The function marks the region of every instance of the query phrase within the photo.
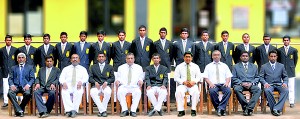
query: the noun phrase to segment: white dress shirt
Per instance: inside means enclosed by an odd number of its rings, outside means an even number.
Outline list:
[[[174,75],[174,80],[180,84],[183,84],[184,81],[187,81],[187,64],[184,62],[180,64],[176,67]],[[192,62],[188,64],[190,65],[189,68],[190,68],[191,80],[192,81],[196,82],[196,83],[200,81],[201,82],[203,81],[199,79],[202,79],[199,66]]]
[[[116,81],[119,81],[121,85],[125,85],[127,87],[139,87],[138,85],[138,81],[143,81],[144,77],[144,75],[142,67],[140,65],[136,64],[131,65],[131,73],[132,71],[131,81],[129,85],[128,84],[128,79],[129,65],[126,63],[124,64],[120,66],[119,65],[118,72],[118,76],[116,76]]]
[[[205,68],[203,75],[203,78],[208,78],[213,84],[217,84],[216,69],[216,62],[212,61],[214,62],[209,63]],[[230,70],[226,64],[221,62],[218,62],[219,74],[219,76],[220,84],[224,84],[226,82],[226,78],[228,78],[232,77],[232,74]]]
[[[59,81],[61,84],[66,83],[68,87],[71,87],[72,81],[72,74],[74,66],[72,65],[68,65],[70,66],[65,67],[62,71],[59,78]],[[82,66],[80,65],[78,65],[74,68],[76,68],[76,86],[79,81],[83,82],[82,83],[82,84],[86,83],[88,81],[89,77],[87,70]]]

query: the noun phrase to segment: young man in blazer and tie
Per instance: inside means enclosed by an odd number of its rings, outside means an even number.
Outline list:
[[[37,49],[31,45],[32,40],[32,36],[30,34],[26,34],[25,36],[24,34],[24,39],[25,45],[19,48],[18,49],[18,53],[24,53],[26,56],[26,64],[28,64],[34,66],[34,68],[33,66],[35,73],[36,71],[36,67],[38,60],[37,62],[36,51]]]
[[[271,38],[272,37],[268,34],[264,34],[263,38],[264,44],[261,45],[257,47],[255,53],[256,51],[256,62],[258,66],[258,70],[260,71],[262,65],[268,62],[269,62],[268,55],[270,51],[275,50],[276,50],[276,46],[275,48],[274,46],[270,44]]]
[[[43,36],[43,40],[44,44],[39,47],[38,46],[37,53],[37,58],[36,56],[38,63],[39,67],[42,68],[40,67],[44,67],[46,66],[45,61],[46,63],[46,56],[54,56],[55,51],[55,47],[49,43],[50,41],[50,34],[44,34]],[[56,66],[56,64],[55,60],[53,60],[54,62],[53,61],[53,66]]]
[[[52,111],[55,100],[55,98],[59,98],[57,97],[55,97],[56,90],[58,90],[57,85],[59,80],[60,70],[56,67],[53,66],[54,62],[54,60],[53,56],[46,56],[45,59],[45,67],[40,68],[40,69],[38,72],[37,79],[36,77],[34,91],[34,96],[36,103],[37,108],[39,113],[39,117],[42,118],[47,117],[50,112]],[[44,93],[48,93],[48,98],[46,103],[44,105],[43,100],[43,98],[42,97]]]
[[[54,58],[56,58],[55,60],[59,61],[58,62],[58,68],[61,70],[63,70],[63,68],[71,64],[70,60],[71,56],[73,53],[72,54],[73,45],[71,43],[67,42],[68,34],[65,32],[61,32],[60,36],[61,42],[56,44],[55,48],[56,50]]]
[[[17,57],[16,59],[17,48],[13,46],[12,45],[12,36],[6,34],[5,41],[6,46],[2,47],[0,50],[0,56],[1,54],[0,61],[0,67],[2,68],[2,72],[3,82],[3,98],[4,103],[3,103],[2,107],[7,107],[8,105],[8,99],[7,95],[9,88],[8,80],[9,76],[9,73],[11,69],[11,67],[17,64]]]
[[[239,63],[240,62],[240,58],[241,54],[243,51],[247,51],[249,54],[249,61],[250,63],[254,63],[255,61],[256,52],[255,51],[255,47],[250,44],[249,43],[250,39],[250,35],[248,33],[244,33],[242,36],[243,44],[239,44],[241,45],[236,46],[235,51],[233,57],[234,55],[234,60],[235,64]]]
[[[72,53],[78,54],[80,58],[80,65],[86,68],[87,72],[88,71],[90,66],[90,62],[92,61],[90,50],[91,48],[91,44],[87,42],[86,41],[88,35],[86,31],[81,31],[79,36],[80,40],[79,42],[74,43],[73,49]]]
[[[91,84],[90,94],[93,100],[97,106],[98,108],[99,113],[98,114],[99,117],[107,117],[107,106],[109,101],[111,97],[112,90],[110,86],[110,84],[114,82],[115,78],[114,75],[114,71],[112,66],[106,63],[105,64],[106,59],[106,55],[105,53],[100,51],[98,54],[98,63],[91,66],[90,70],[89,71],[89,81]],[[103,101],[100,100],[100,96],[101,94],[104,96]]]
[[[290,45],[291,40],[290,36],[287,36],[287,35],[283,37],[283,40],[284,46],[283,46],[278,49],[278,62],[284,64],[287,74],[289,78],[288,78],[289,96],[289,100],[290,106],[292,109],[295,105],[294,106],[295,100],[295,69],[297,65],[298,57],[298,50]]]
[[[93,64],[98,64],[98,54],[99,52],[103,52],[106,56],[105,55],[106,59],[105,62],[106,64],[110,64],[111,56],[111,47],[110,43],[106,42],[104,39],[106,35],[105,31],[98,31],[97,33],[97,37],[98,39],[96,43],[93,43],[91,48],[90,52],[93,62]]]
[[[278,56],[276,50],[274,50],[269,52],[269,62],[268,62],[263,65],[262,66],[260,72],[260,81],[261,83],[264,87],[264,93],[266,96],[271,112],[274,116],[280,116],[285,102],[287,98],[289,93],[288,86],[288,76],[286,71],[284,65],[278,62],[277,61]],[[278,102],[276,103],[273,93],[274,89],[275,91],[279,91],[280,96]]]

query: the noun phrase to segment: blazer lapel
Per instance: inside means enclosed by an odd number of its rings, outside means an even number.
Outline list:
[[[156,74],[157,73],[153,64],[151,67],[152,72],[154,72]]]
[[[199,44],[200,45],[200,49],[204,51],[208,50],[207,49],[207,45],[205,50],[204,46],[204,42],[201,41]]]
[[[179,46],[182,54],[184,54],[184,52],[182,40],[177,41],[179,42]]]
[[[159,38],[158,42],[158,46],[163,50],[164,50],[162,46],[161,40]],[[165,44],[166,44],[166,43],[165,42]]]
[[[166,38],[165,41],[165,46],[163,50],[164,50],[169,48],[169,42]]]

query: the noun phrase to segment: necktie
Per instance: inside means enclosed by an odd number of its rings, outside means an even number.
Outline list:
[[[128,77],[128,85],[130,85],[132,76],[132,68],[133,67],[129,66]]]
[[[183,44],[183,50],[185,53],[186,45],[186,41],[184,39]]]
[[[29,52],[29,46],[26,46],[26,54],[30,53]]]
[[[144,43],[144,39],[141,39],[141,44],[143,50]]]
[[[73,69],[72,80],[72,86],[75,87],[76,83],[76,68],[75,65]]]
[[[218,85],[220,83],[219,74],[219,67],[217,62],[216,65],[216,78]]]
[[[225,42],[224,44],[224,52],[226,55],[227,48],[227,44]]]
[[[158,68],[158,66],[155,66],[155,70],[157,74]]]
[[[122,40],[120,43],[122,50],[123,48],[124,42]]]
[[[99,45],[100,50],[102,50],[102,42],[100,42]]]
[[[45,48],[45,54],[47,54],[48,49],[48,45],[46,45]]]
[[[162,40],[161,44],[162,42],[162,47],[164,50],[165,44],[165,40]]]
[[[288,52],[288,47],[285,47],[285,53],[287,56]]]
[[[50,73],[50,68],[45,68],[47,69],[46,72],[46,78],[45,83],[47,83]]]
[[[275,70],[275,64],[272,64],[272,69]]]
[[[268,53],[268,51],[269,47],[267,45],[265,48],[266,50],[267,55]]]
[[[248,70],[247,64],[245,62],[244,67],[246,73]]]
[[[248,51],[246,44],[245,46],[245,51]]]
[[[191,81],[191,76],[189,64],[187,64],[187,81]]]
[[[23,87],[23,66],[21,64],[20,69],[20,76],[19,80],[22,87]]]
[[[207,44],[205,43],[203,43],[204,47],[204,50],[206,50],[206,48]]]
[[[80,43],[81,51],[83,50],[84,44],[85,43]]]
[[[100,64],[100,70],[102,74],[103,71],[103,64]]]
[[[10,49],[10,47],[7,47],[6,49],[7,51],[8,56],[9,55]]]
[[[65,49],[65,45],[62,45],[61,51],[62,49],[62,54],[63,54]]]

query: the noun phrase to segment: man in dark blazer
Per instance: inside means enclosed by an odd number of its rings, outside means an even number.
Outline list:
[[[157,113],[161,116],[163,115],[163,111],[161,109],[162,104],[165,99],[167,95],[167,87],[166,89],[168,82],[168,68],[160,64],[161,59],[159,54],[158,53],[154,53],[152,56],[152,60],[154,63],[154,65],[149,65],[151,66],[146,67],[145,76],[145,80],[147,88],[147,95],[154,108],[153,110],[148,113],[148,116],[153,116],[155,112],[159,112]],[[156,98],[155,94],[158,94],[158,98]]]
[[[289,91],[288,88],[288,76],[286,71],[284,65],[276,61],[278,56],[276,50],[274,50],[269,52],[269,62],[268,62],[263,65],[262,66],[260,72],[260,81],[261,83],[264,87],[264,93],[266,96],[271,112],[274,116],[280,116],[285,102],[288,96]],[[273,93],[274,89],[275,91],[279,91],[280,96],[278,102],[276,103]]]
[[[0,67],[2,68],[1,75],[2,73],[3,83],[3,98],[4,103],[3,103],[2,107],[7,107],[8,105],[8,99],[7,95],[9,88],[8,80],[9,76],[9,73],[11,69],[11,67],[17,64],[17,57],[16,59],[17,48],[13,46],[12,45],[12,36],[8,35],[6,35],[5,40],[6,46],[2,47],[0,50]]]
[[[203,73],[206,65],[212,62],[212,53],[214,50],[214,45],[208,41],[209,39],[209,35],[208,30],[207,32],[206,30],[201,33],[201,37],[202,41],[196,44],[195,45],[195,49],[194,53],[195,51],[194,59],[195,63],[199,66],[201,73]]]
[[[194,51],[193,48],[194,44],[192,40],[190,39],[188,39],[189,33],[188,29],[187,28],[183,28],[181,29],[181,33],[180,35],[181,39],[177,41],[176,40],[174,44],[173,45],[173,53],[174,59],[176,63],[176,65],[178,65],[183,62],[184,62],[183,56],[184,58],[184,53],[188,51],[191,52],[193,53],[191,54],[195,54],[192,52]]]
[[[32,65],[26,64],[26,57],[25,53],[19,53],[17,56],[18,63],[19,64],[12,67],[9,76],[9,86],[10,88],[8,92],[8,97],[11,101],[13,105],[15,112],[15,116],[19,116],[23,118],[25,109],[24,111],[26,105],[30,100],[32,95],[31,92],[31,87],[35,80],[34,70]],[[23,94],[23,99],[20,105],[18,104],[16,96],[18,92]]]
[[[290,107],[292,108],[294,107],[295,99],[295,67],[297,66],[298,56],[298,50],[290,45],[290,40],[291,42],[290,36],[287,36],[287,35],[283,37],[283,40],[284,46],[280,47],[278,50],[278,62],[284,64],[287,74],[289,78],[288,79],[289,95],[289,99]]]
[[[222,31],[221,34],[222,41],[216,44],[215,46],[215,50],[219,50],[221,53],[221,62],[225,63],[229,68],[231,71],[232,69],[232,67],[233,63],[232,65],[233,55],[234,49],[234,45],[233,43],[228,41],[229,36],[229,32],[225,30],[226,31]]]
[[[98,55],[100,51],[105,53],[106,55],[106,61],[104,61],[108,64],[110,63],[111,57],[111,47],[110,43],[104,41],[104,36],[105,38],[106,34],[104,31],[98,31],[97,34],[98,41],[95,43],[93,43],[91,48],[90,52],[93,62],[93,64],[97,64],[98,62],[97,57],[98,59]]]
[[[33,65],[34,67],[33,66],[35,73],[36,71],[36,67],[38,60],[37,62],[36,51],[37,49],[31,45],[32,40],[32,36],[30,34],[26,34],[25,36],[24,34],[24,39],[25,45],[21,47],[18,48],[18,52],[16,53],[22,53],[26,54],[26,64]]]
[[[99,117],[107,117],[107,106],[109,101],[111,97],[112,90],[111,89],[110,84],[114,82],[115,78],[114,75],[114,71],[112,66],[106,63],[105,64],[106,58],[106,54],[103,52],[99,52],[98,55],[98,63],[91,66],[89,74],[89,81],[91,84],[90,94],[93,100],[97,106],[98,108],[99,113],[98,114]],[[98,94],[103,94],[104,97],[102,102],[100,99],[100,95]]]
[[[135,38],[132,42],[131,46],[130,51],[131,52],[135,55],[135,63],[143,67],[143,69],[144,71],[146,67],[150,65],[151,57],[151,56],[153,53],[153,41],[149,38],[146,35],[146,27],[143,25],[142,24],[139,28],[139,37]]]
[[[249,54],[249,61],[250,63],[254,63],[255,61],[255,57],[256,53],[255,51],[255,47],[250,44],[249,43],[250,37],[248,33],[244,33],[242,36],[243,44],[241,44],[237,46],[236,45],[235,51],[233,55],[234,55],[234,60],[235,64],[239,63],[240,62],[240,58],[242,51],[247,51]]]
[[[242,51],[241,54],[240,58],[241,62],[238,63],[233,66],[233,70],[232,72],[233,76],[232,77],[233,87],[236,95],[242,107],[244,116],[251,116],[253,112],[253,110],[261,94],[261,90],[257,85],[259,81],[259,76],[257,66],[250,62],[249,61],[249,53],[246,51]],[[248,102],[243,93],[243,91],[250,91],[251,95],[252,95],[250,101]]]
[[[67,40],[68,36],[66,32],[61,32],[60,36],[61,42],[56,44],[55,48],[56,50],[54,58],[57,58],[54,60],[58,61],[58,68],[61,70],[65,67],[71,64],[70,59],[70,58],[72,54],[73,45],[72,44],[67,42]]]
[[[77,42],[74,44],[72,53],[78,54],[80,58],[80,65],[86,68],[88,72],[89,69],[91,60],[92,60],[90,50],[91,52],[90,48],[91,50],[91,44],[87,42],[86,41],[87,36],[88,36],[86,31],[81,31],[79,36],[80,40],[81,41]]]
[[[159,30],[160,39],[154,42],[154,52],[160,54],[160,56],[164,56],[162,57],[161,58],[160,64],[168,68],[168,72],[171,72],[171,63],[173,58],[173,54],[172,49],[173,51],[173,46],[172,42],[166,39],[167,31],[168,30],[164,27]]]
[[[44,44],[39,47],[38,47],[37,51],[36,55],[37,53],[37,58],[36,56],[38,63],[39,67],[42,68],[40,67],[45,67],[46,65],[45,66],[46,58],[45,60],[46,56],[54,56],[55,50],[54,46],[49,43],[50,41],[50,34],[44,34],[43,37]],[[56,66],[56,62],[52,62],[54,63],[54,66]]]
[[[59,90],[56,87],[58,83],[60,72],[61,71],[57,68],[53,66],[54,62],[54,60],[53,56],[46,56],[45,59],[45,67],[40,68],[40,69],[38,72],[37,79],[36,77],[34,91],[34,96],[39,114],[40,118],[42,118],[47,117],[53,108],[54,102],[55,102],[55,98],[59,98],[57,97],[55,97],[55,90]],[[48,98],[46,104],[43,103],[43,99],[42,97],[44,93],[48,93]]]
[[[129,51],[130,47],[131,47],[131,43],[130,43],[126,41],[125,40],[126,36],[126,32],[122,30],[121,29],[118,33],[118,36],[119,40],[113,43],[111,49],[112,47],[111,53],[112,51],[111,56],[112,60],[113,58],[113,67],[115,72],[117,72],[119,66],[125,63],[126,63],[126,56]]]
[[[268,52],[273,51],[271,50],[276,50],[276,47],[275,47],[270,44],[271,38],[272,37],[268,34],[264,34],[263,38],[264,44],[261,45],[257,47],[255,53],[256,51],[256,62],[258,66],[258,70],[260,71],[262,65],[268,62],[269,61],[268,56]]]

